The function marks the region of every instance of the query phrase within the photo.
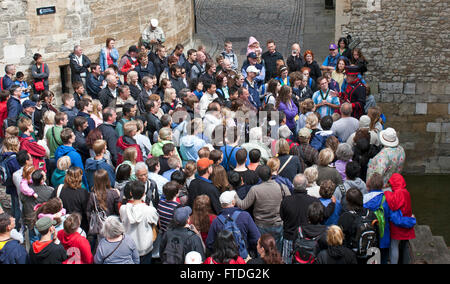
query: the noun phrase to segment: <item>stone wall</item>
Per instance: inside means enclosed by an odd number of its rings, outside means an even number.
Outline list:
[[[401,143],[406,148],[407,158],[405,171],[411,173],[450,173],[450,167],[450,23],[450,3],[446,0],[404,0],[398,1],[376,0],[338,0],[336,6],[336,39],[342,35],[350,34],[355,38],[361,39],[360,46],[369,63],[366,78],[370,84],[372,92],[387,117],[387,124],[398,130]]]
[[[106,38],[111,37],[116,38],[116,47],[121,55],[125,53],[130,45],[137,44],[142,31],[148,24],[151,18],[157,18],[165,33],[166,39],[165,46],[171,49],[178,43],[188,43],[192,38],[194,30],[194,21],[193,0],[133,0],[129,1],[111,0],[1,0],[0,7],[0,72],[3,77],[5,64],[16,64],[17,71],[29,71],[33,54],[37,52],[42,54],[50,69],[50,80],[51,90],[59,94],[61,90],[61,76],[60,67],[68,72],[68,56],[73,50],[74,45],[80,44],[83,48],[86,55],[94,62],[98,62],[100,49],[105,45]],[[56,6],[56,14],[37,16],[36,8]],[[62,79],[70,84],[70,72]]]

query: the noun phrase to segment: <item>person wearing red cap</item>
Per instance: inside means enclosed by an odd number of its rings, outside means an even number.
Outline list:
[[[188,191],[189,192],[188,197],[187,205],[192,207],[194,201],[197,196],[204,194],[208,195],[211,201],[211,206],[214,212],[217,216],[222,210],[222,208],[219,200],[220,194],[219,190],[214,186],[212,182],[209,178],[212,173],[212,167],[213,161],[207,158],[202,158],[197,161],[197,165],[198,177],[196,178],[190,183]]]
[[[361,81],[361,80],[358,76],[360,71],[358,66],[352,65],[345,67],[347,84],[345,90],[339,93],[340,104],[342,104],[346,102],[351,103],[352,107],[352,112],[351,116],[358,119],[364,114],[364,109],[366,101],[366,89],[365,85]]]

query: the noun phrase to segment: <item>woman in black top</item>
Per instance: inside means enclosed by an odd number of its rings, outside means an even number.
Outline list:
[[[317,264],[357,264],[356,256],[354,252],[348,248],[343,246],[344,235],[340,226],[333,225],[328,228],[327,233],[327,238],[328,248],[320,252],[317,258]]]
[[[278,172],[278,175],[286,178],[292,181],[296,175],[303,172],[303,168],[298,156],[289,154],[290,150],[289,143],[285,139],[281,139],[276,143],[276,147],[278,150],[278,158],[280,161],[280,168]]]
[[[317,81],[318,78],[322,76],[322,73],[318,64],[314,59],[314,55],[312,51],[310,50],[306,50],[304,54],[305,63],[304,66],[305,67],[311,68],[309,76],[315,81]]]
[[[130,71],[127,75],[127,86],[128,86],[130,90],[130,94],[133,99],[137,101],[141,92],[142,92],[142,87],[139,82],[139,76],[137,72],[135,71]]]

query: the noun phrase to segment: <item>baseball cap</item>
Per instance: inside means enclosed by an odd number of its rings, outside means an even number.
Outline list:
[[[208,167],[214,163],[213,161],[207,158],[202,158],[197,161],[197,168],[200,168],[204,169]]]
[[[256,59],[257,57],[256,53],[255,52],[251,52],[246,56],[249,58],[251,58]]]
[[[22,107],[25,108],[32,107],[36,107],[36,103],[30,100],[26,100],[22,103]]]
[[[159,22],[158,21],[157,19],[151,19],[151,21],[150,22],[153,27],[158,27]]]
[[[246,72],[248,73],[253,72],[257,74],[259,74],[259,71],[255,66],[251,65],[247,67]]]
[[[183,206],[185,207],[180,207],[176,209],[175,209],[173,217],[175,221],[176,222],[180,224],[185,224],[192,212],[192,209],[188,206]]]
[[[330,44],[329,46],[329,50],[333,50],[337,49],[337,45],[335,44]]]
[[[48,217],[44,217],[39,219],[38,219],[35,224],[36,229],[40,232],[44,231],[48,229],[52,226],[56,225],[57,222],[56,221],[51,219]]]
[[[233,189],[233,191],[226,191],[221,194],[219,198],[220,203],[223,204],[231,204],[234,199],[236,193]]]
[[[202,264],[202,258],[199,252],[195,251],[190,251],[192,252],[187,253],[185,257],[185,264]]]

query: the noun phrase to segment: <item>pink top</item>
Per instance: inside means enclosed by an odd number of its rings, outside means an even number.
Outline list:
[[[25,180],[27,179],[22,179],[21,183],[20,184],[20,189],[21,193],[25,195],[26,196],[31,196],[35,194],[34,190],[28,186],[29,182],[31,183],[31,179],[30,181]]]

